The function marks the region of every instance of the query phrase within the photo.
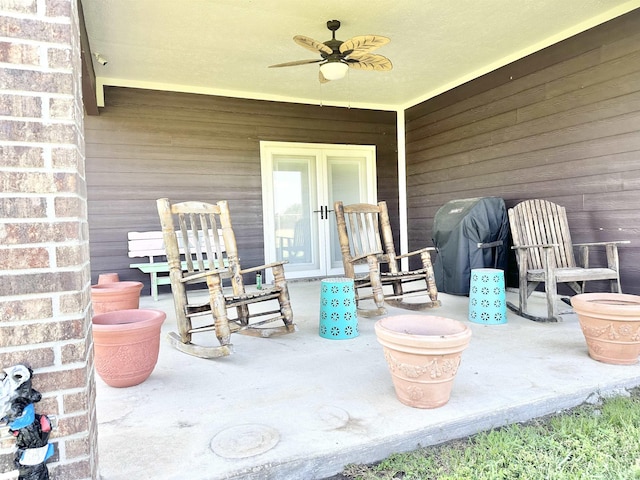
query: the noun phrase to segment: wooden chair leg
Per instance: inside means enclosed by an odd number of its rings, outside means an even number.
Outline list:
[[[619,276],[617,279],[611,280],[610,285],[610,289],[612,293],[622,293],[620,281]]]
[[[607,245],[606,249],[606,253],[608,268],[615,270],[618,278],[611,280],[611,293],[622,293],[620,281],[619,268],[619,262],[618,249],[616,245]]]
[[[526,254],[520,251],[516,251],[519,281],[518,288],[518,305],[517,307],[510,302],[507,302],[507,307],[513,311],[518,315],[531,320],[538,321],[544,321],[543,318],[530,315],[527,312],[527,303],[528,297],[538,283],[535,282],[531,285],[527,280],[527,259]]]
[[[179,340],[181,343],[188,344],[191,342],[192,334],[191,336],[192,324],[191,319],[186,314],[186,305],[184,292],[174,292],[174,304],[179,335]],[[185,288],[183,284],[179,284],[179,286],[174,288]]]
[[[287,283],[285,277],[284,266],[280,265],[273,267],[274,285],[280,289],[280,294],[278,299],[280,307],[280,311],[283,317],[283,321],[286,326],[290,326],[293,325],[293,314],[290,299]]]
[[[394,297],[402,297],[403,293],[402,282],[398,280],[398,281],[393,282],[392,286],[393,290],[393,293]]]
[[[369,273],[371,285],[374,301],[378,309],[384,308],[384,296],[379,267],[378,261],[376,257],[371,254],[367,259],[368,264],[369,268]]]
[[[222,284],[220,276],[216,275],[207,276],[207,283],[209,292],[211,309],[214,319],[215,332],[220,344],[224,346],[231,344],[230,340],[231,332],[228,319],[225,300],[222,288]]]
[[[247,305],[241,305],[237,307],[236,306],[236,310],[237,318],[240,324],[244,326],[248,326],[249,324],[249,315],[250,317],[249,309]]]
[[[369,276],[366,288],[370,287],[372,291],[372,295],[376,308],[372,309],[361,308],[360,303],[359,288],[364,288],[364,286],[359,286],[357,282],[354,279],[355,301],[356,301],[357,315],[363,317],[368,318],[380,316],[386,314],[387,312],[383,305],[385,301],[382,283],[380,275],[379,266],[377,259],[373,254],[367,258],[369,269]],[[371,298],[367,296],[364,298]]]
[[[523,313],[527,311],[528,289],[528,284],[526,280],[523,280],[525,281],[521,283],[519,287],[519,309],[521,313]]]
[[[547,270],[547,273],[545,281],[545,290],[547,305],[547,315],[550,321],[557,321],[558,317],[557,298],[558,298],[557,291],[557,285],[555,276],[555,272],[552,270]]]
[[[589,269],[589,249],[586,245],[579,248],[581,263],[582,268]],[[586,279],[580,283],[580,293],[584,293],[586,290]]]
[[[556,263],[553,254],[553,250],[550,248],[544,248],[545,282],[545,287],[547,303],[547,314],[549,321],[558,321],[557,294],[557,284],[555,270]]]
[[[438,292],[436,283],[435,279],[434,270],[432,265],[430,253],[428,252],[421,252],[421,260],[424,268],[427,272],[427,276],[426,280],[430,299],[434,305],[437,304],[441,304],[438,300]]]

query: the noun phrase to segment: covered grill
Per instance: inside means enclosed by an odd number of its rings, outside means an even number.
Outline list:
[[[471,270],[475,268],[497,268],[505,270],[507,263],[507,248],[509,230],[507,213],[504,200],[497,197],[484,197],[453,200],[442,206],[435,215],[432,236],[433,243],[438,252],[434,265],[435,278],[438,290],[444,293],[468,296],[469,292]]]

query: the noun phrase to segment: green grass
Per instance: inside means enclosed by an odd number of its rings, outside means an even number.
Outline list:
[[[560,414],[532,421],[526,424],[515,424],[437,446],[421,448],[412,452],[392,455],[376,465],[346,465],[342,478],[358,480],[398,479],[407,480],[509,480],[516,479],[535,480],[539,479],[560,480],[613,480],[640,479],[640,389],[634,389],[629,397],[623,396],[606,399],[595,405],[584,405]]]

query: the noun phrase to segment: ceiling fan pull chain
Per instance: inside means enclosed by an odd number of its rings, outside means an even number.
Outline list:
[[[351,109],[351,98],[350,73],[351,72],[347,71],[347,85],[348,103],[348,109]]]

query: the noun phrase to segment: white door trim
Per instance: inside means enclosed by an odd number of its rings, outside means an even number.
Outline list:
[[[355,145],[285,142],[267,141],[260,141],[261,169],[262,183],[264,255],[266,264],[276,260],[276,240],[273,234],[275,230],[275,217],[273,209],[274,201],[273,180],[274,156],[279,155],[304,156],[315,157],[318,188],[318,201],[333,210],[333,205],[329,205],[329,195],[327,181],[327,170],[328,158],[339,156],[348,157],[357,153],[360,157],[364,156],[367,160],[368,172],[365,179],[361,179],[367,193],[367,198],[360,201],[372,203],[377,202],[376,167],[376,154],[374,145]],[[325,257],[329,252],[319,252],[319,258],[326,264],[330,264],[332,260]],[[339,274],[342,269],[333,269],[329,266],[328,271],[318,274]],[[288,278],[302,278],[308,276],[292,272],[287,274]],[[268,276],[264,280],[269,281]],[[324,237],[325,242],[328,237]]]

